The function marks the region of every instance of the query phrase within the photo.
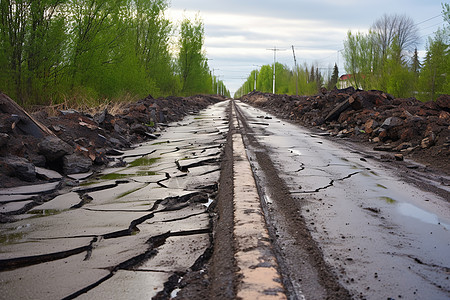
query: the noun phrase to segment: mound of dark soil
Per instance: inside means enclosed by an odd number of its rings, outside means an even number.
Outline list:
[[[108,163],[108,156],[120,153],[120,150],[129,148],[138,143],[157,138],[159,129],[165,127],[167,123],[180,120],[188,114],[197,112],[211,104],[224,100],[221,96],[198,95],[184,98],[180,97],[172,97],[155,99],[150,96],[134,103],[129,104],[118,113],[113,115],[106,109],[95,115],[91,115],[74,110],[59,111],[57,116],[49,116],[45,109],[30,115],[6,95],[0,92],[0,187],[9,187],[27,184],[33,184],[56,179],[48,177],[49,172],[43,172],[40,168],[55,171],[64,175],[89,172]]]

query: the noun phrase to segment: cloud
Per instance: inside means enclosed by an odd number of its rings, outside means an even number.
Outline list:
[[[344,72],[343,61],[337,52],[342,49],[348,30],[366,32],[374,21],[385,13],[407,14],[418,22],[440,13],[440,5],[418,0],[400,0],[396,1],[386,0],[371,1],[343,0],[338,1],[328,0],[307,1],[303,0],[264,0],[256,1],[228,0],[226,3],[212,0],[172,0],[172,7],[167,11],[167,15],[174,21],[180,20],[185,17],[194,18],[199,15],[205,26],[205,49],[211,68],[220,69],[216,74],[221,74],[227,86],[232,92],[239,88],[251,70],[256,68],[252,65],[272,64],[273,60],[273,52],[266,49],[276,46],[287,50],[277,53],[277,61],[292,67],[293,61],[291,46],[295,45],[298,63],[314,63],[320,67],[327,68],[339,61],[339,71]]]

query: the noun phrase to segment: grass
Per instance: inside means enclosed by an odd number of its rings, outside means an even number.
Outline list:
[[[94,115],[101,112],[105,109],[107,109],[108,113],[112,115],[122,114],[125,108],[131,103],[135,102],[140,99],[137,95],[125,94],[119,97],[110,99],[104,98],[94,98],[88,95],[80,94],[76,93],[70,96],[64,96],[62,102],[56,103],[51,102],[47,105],[36,105],[25,108],[30,112],[45,111],[50,116],[58,116],[61,110],[68,110],[72,109],[86,114]]]
[[[143,157],[138,159],[137,159],[129,163],[129,167],[147,166],[149,166],[153,164],[158,160],[161,158],[159,157],[153,158]]]

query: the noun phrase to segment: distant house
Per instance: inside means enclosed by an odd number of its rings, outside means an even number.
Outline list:
[[[351,86],[350,79],[353,75],[351,74],[343,74],[345,75],[341,75],[338,82],[338,87],[339,89],[343,89]]]

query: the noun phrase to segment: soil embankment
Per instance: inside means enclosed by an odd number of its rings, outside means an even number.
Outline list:
[[[106,108],[94,115],[74,110],[58,110],[55,115],[50,115],[46,109],[29,114],[21,108],[5,94],[0,93],[0,188],[11,187],[29,184],[35,184],[62,179],[62,175],[70,175],[90,172],[109,163],[108,156],[120,155],[120,150],[129,148],[133,145],[149,140],[157,138],[159,130],[165,127],[167,123],[180,120],[189,113],[197,112],[211,104],[224,100],[222,96],[199,95],[185,98],[179,97],[172,97],[155,99],[150,96],[144,99],[122,106],[119,111],[113,112]]]

